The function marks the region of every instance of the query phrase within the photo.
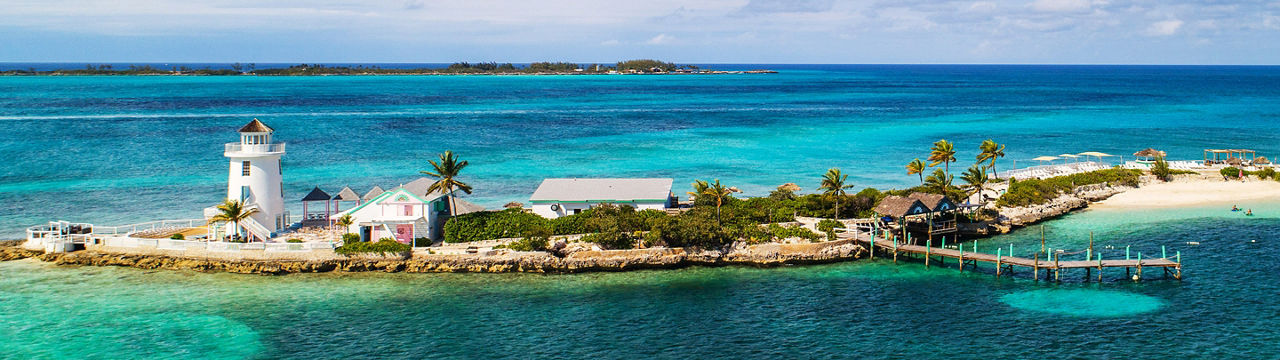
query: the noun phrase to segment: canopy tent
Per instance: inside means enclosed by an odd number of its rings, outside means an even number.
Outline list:
[[[1077,154],[1076,155],[1088,157],[1092,156],[1094,157],[1098,157],[1100,162],[1102,157],[1108,157],[1115,156],[1110,154],[1099,152],[1094,151],[1090,151],[1088,152],[1084,152]]]
[[[1047,161],[1051,162],[1051,161],[1060,159],[1059,157],[1051,156],[1042,156],[1034,158],[1031,160],[1043,162]]]
[[[1075,159],[1079,157],[1079,156],[1072,154],[1060,154],[1056,156],[1065,159]]]

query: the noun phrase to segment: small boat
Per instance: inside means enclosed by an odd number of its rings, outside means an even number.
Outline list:
[[[1185,243],[1188,245],[1200,245],[1200,242],[1192,241]]]

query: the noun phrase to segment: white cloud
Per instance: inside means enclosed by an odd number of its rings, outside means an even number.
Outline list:
[[[1037,0],[1030,5],[1031,9],[1042,12],[1069,13],[1081,13],[1091,11],[1093,5],[1090,0]]]
[[[664,33],[653,37],[645,42],[645,44],[654,45],[658,45],[667,44],[674,40],[673,37]]]
[[[615,46],[620,44],[620,41],[616,39],[609,39],[611,40],[606,40],[601,42],[600,45],[607,46]]]
[[[1166,20],[1153,23],[1147,28],[1146,33],[1152,36],[1169,36],[1175,34],[1182,26],[1184,22],[1177,19],[1172,19],[1170,20]]]

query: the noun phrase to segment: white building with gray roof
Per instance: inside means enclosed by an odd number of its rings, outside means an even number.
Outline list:
[[[533,213],[548,218],[555,218],[575,214],[601,204],[627,205],[639,210],[653,209],[664,210],[675,206],[675,201],[671,192],[673,178],[557,178],[544,180],[530,198]]]

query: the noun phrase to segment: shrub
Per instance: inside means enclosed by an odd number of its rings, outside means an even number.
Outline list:
[[[551,232],[548,228],[543,227],[531,229],[527,232],[522,239],[506,244],[505,248],[517,251],[544,251],[549,248]]]
[[[1167,162],[1161,157],[1157,157],[1151,169],[1152,174],[1157,178],[1161,180],[1166,182],[1171,179],[1172,172]]]
[[[1227,167],[1220,170],[1220,174],[1227,178],[1234,179],[1238,179],[1241,172],[1240,168],[1231,167]]]
[[[818,222],[816,228],[821,232],[830,232],[837,228],[845,228],[844,224],[838,221],[830,219],[825,219]]]
[[[766,231],[772,236],[772,241],[780,240],[795,237],[812,241],[816,241],[819,237],[819,235],[810,230],[800,226],[782,226],[775,224],[769,224]]]
[[[450,243],[455,243],[514,237],[536,227],[549,227],[549,220],[535,214],[524,212],[520,209],[508,209],[503,211],[470,213],[451,218],[446,223],[444,227],[445,234],[444,241]]]
[[[344,243],[351,243],[360,242],[360,235],[353,233],[346,233],[342,235],[342,239]]]
[[[287,243],[302,243],[304,242],[300,239],[295,238],[291,238],[286,240]]]
[[[170,239],[177,240],[184,240],[185,238],[185,236],[181,233],[176,233],[172,235],[171,234]]]
[[[425,237],[419,237],[414,239],[413,240],[413,246],[416,247],[424,247],[431,246],[433,242],[429,238]]]
[[[1262,170],[1258,171],[1252,173],[1257,176],[1263,180],[1275,178],[1277,173],[1273,168],[1268,167]]]
[[[411,250],[410,245],[400,243],[390,238],[383,238],[376,242],[359,242],[345,243],[334,250],[337,253],[345,255],[364,253],[378,253],[382,254],[391,253],[403,253]]]
[[[1115,168],[1043,179],[1030,179],[1011,182],[1007,191],[997,200],[997,205],[1001,207],[1015,207],[1042,204],[1064,193],[1072,191],[1079,186],[1106,183],[1114,185],[1126,185],[1135,186],[1143,171]]]
[[[658,221],[653,225],[654,238],[658,239],[672,247],[685,247],[718,248],[733,241],[734,237],[717,223],[714,216],[714,210],[706,211],[700,211],[696,209],[677,216],[664,218]]]

